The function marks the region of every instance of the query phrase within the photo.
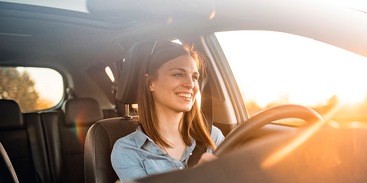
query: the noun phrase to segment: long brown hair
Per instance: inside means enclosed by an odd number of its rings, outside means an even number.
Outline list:
[[[196,51],[195,51],[193,46],[182,45],[168,41],[161,41],[157,42],[148,42],[140,43],[141,45],[136,45],[134,49],[142,49],[141,55],[145,53],[145,61],[140,68],[137,80],[138,82],[138,111],[140,123],[145,133],[156,143],[164,147],[172,147],[161,135],[158,130],[158,119],[155,107],[155,103],[152,92],[149,89],[149,83],[153,77],[146,77],[149,76],[155,76],[160,66],[168,61],[173,59],[182,55],[191,55],[194,59],[201,75],[204,75],[204,61]],[[187,112],[185,112],[180,124],[180,133],[186,145],[188,146],[192,145],[191,137],[198,142],[202,142],[207,148],[216,149],[215,144],[211,138],[209,129],[211,129],[209,125],[202,114],[197,100],[196,99],[191,110]]]

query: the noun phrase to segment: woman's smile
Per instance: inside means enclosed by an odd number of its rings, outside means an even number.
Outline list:
[[[187,100],[191,101],[192,97],[192,94],[190,93],[176,93],[176,95]]]

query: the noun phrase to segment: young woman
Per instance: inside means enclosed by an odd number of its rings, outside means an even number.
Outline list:
[[[138,111],[140,124],[135,132],[116,141],[113,148],[111,156],[112,166],[119,177],[121,181],[136,179],[149,175],[185,168],[187,167],[187,163],[197,143],[201,143],[207,148],[207,152],[202,155],[199,164],[203,162],[211,160],[216,158],[210,153],[225,139],[220,130],[214,126],[209,127],[202,115],[197,97],[199,92],[199,79],[204,70],[202,61],[197,53],[190,47],[185,46],[168,41],[161,41],[159,42],[144,42],[134,45],[128,54],[126,62],[134,62],[138,59],[144,58],[139,69],[137,80],[138,90]],[[130,55],[136,52],[140,56]]]

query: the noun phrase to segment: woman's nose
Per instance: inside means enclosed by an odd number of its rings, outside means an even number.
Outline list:
[[[189,88],[193,88],[195,86],[195,82],[193,78],[189,77],[187,77],[184,81],[183,86]]]

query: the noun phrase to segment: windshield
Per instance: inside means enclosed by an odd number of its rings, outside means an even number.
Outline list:
[[[354,122],[365,121],[367,118],[367,58],[336,47],[307,38],[294,35],[277,32],[265,31],[235,31],[215,33],[227,58],[242,94],[243,99],[248,110],[250,117],[262,110],[273,106],[285,104],[297,104],[309,106],[323,115],[324,119],[331,119],[340,122]]]

